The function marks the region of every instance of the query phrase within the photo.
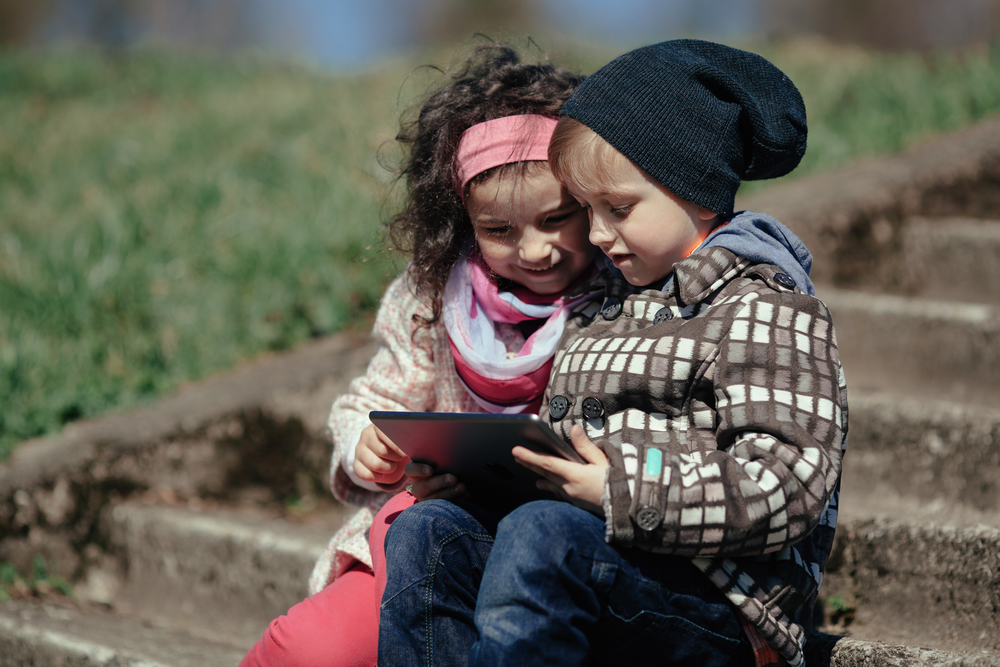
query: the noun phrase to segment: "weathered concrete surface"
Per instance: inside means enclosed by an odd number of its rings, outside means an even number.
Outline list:
[[[306,597],[308,576],[331,535],[339,528],[348,510],[341,508],[310,516],[309,523],[299,523],[262,516],[260,512],[226,511],[195,512],[187,509],[126,503],[112,508],[109,515],[111,542],[117,553],[127,554],[127,576],[122,590],[114,599],[115,609],[161,622],[213,628],[248,647],[257,640],[269,622]]]
[[[173,630],[158,627],[93,608],[80,609],[69,606],[40,605],[30,601],[8,601],[0,605],[0,667],[24,667],[30,665],[61,667],[205,667],[209,665],[236,665],[246,652],[245,648],[230,644],[223,635],[212,640]]]
[[[835,321],[839,350],[850,389],[886,390],[1000,407],[1000,310],[990,305],[939,301],[825,288],[819,288],[817,293],[829,307]]]
[[[1000,215],[1000,118],[980,123],[963,131],[925,142],[899,155],[859,162],[833,171],[792,181],[755,196],[738,199],[738,207],[768,213],[787,225],[803,239],[815,257],[812,276],[815,282],[854,288],[881,281],[883,266],[905,260],[902,228],[907,219],[916,216],[941,218],[957,216],[996,220]]]
[[[32,555],[44,556],[52,570],[68,578],[83,579],[95,563],[83,556],[86,545],[105,541],[99,523],[103,508],[123,497],[148,492],[173,502],[205,498],[254,503],[282,503],[290,497],[330,498],[326,483],[331,445],[324,422],[334,397],[345,390],[349,380],[363,371],[374,349],[366,336],[346,334],[311,343],[293,352],[268,355],[232,371],[185,388],[154,406],[71,425],[57,436],[23,443],[9,460],[0,464],[0,562],[8,560],[27,572]]]
[[[933,518],[941,520],[949,509],[965,507],[1000,518],[1000,410],[947,401],[932,401],[893,394],[852,392],[850,396],[850,432],[842,479],[842,494],[846,505],[871,503],[873,512],[877,511],[880,498],[903,497],[907,505],[921,506],[918,516],[927,517],[927,505],[938,505],[938,514]],[[900,510],[894,506],[891,511],[898,515]]]
[[[304,345],[293,352],[267,355],[228,372],[188,386],[150,407],[69,424],[60,434],[23,443],[15,451],[9,460],[0,464],[0,499],[8,498],[18,489],[54,483],[59,476],[95,466],[108,468],[104,476],[145,479],[154,485],[159,477],[182,466],[151,462],[157,470],[137,475],[127,470],[119,471],[109,467],[122,456],[182,438],[209,434],[209,440],[226,439],[226,435],[242,440],[245,433],[226,433],[225,417],[265,411],[274,412],[276,421],[291,417],[301,421],[301,431],[322,436],[331,397],[343,391],[350,379],[363,371],[373,350],[366,336],[354,333],[333,336]],[[214,452],[183,466],[187,476],[216,458]],[[205,433],[209,427],[221,428],[221,433]]]
[[[838,530],[835,550],[827,566],[826,595],[838,594],[847,606],[856,609],[854,621],[850,626],[851,636],[913,646],[931,646],[953,650],[977,649],[1000,653],[1000,528],[985,525],[963,526],[925,524],[886,519],[842,520]]]
[[[966,218],[949,218],[937,219],[916,217],[905,220],[900,230],[900,252],[883,257],[878,276],[873,276],[858,288],[868,291],[886,291],[937,300],[1000,304],[1000,223]],[[994,211],[993,217],[1000,217],[1000,211]]]
[[[983,652],[955,652],[907,646],[901,646],[875,641],[870,641],[820,634],[814,634],[807,645],[806,652],[807,665],[813,667],[1000,667],[1000,656]]]

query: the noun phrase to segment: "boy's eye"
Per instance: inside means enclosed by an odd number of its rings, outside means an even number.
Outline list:
[[[617,217],[626,217],[632,208],[632,204],[630,204],[619,207],[609,205],[609,212],[613,215]]]

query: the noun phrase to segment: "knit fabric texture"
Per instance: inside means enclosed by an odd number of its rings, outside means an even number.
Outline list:
[[[309,582],[309,595],[315,594],[359,562],[371,568],[368,536],[373,517],[393,494],[373,491],[358,486],[351,480],[341,464],[347,446],[357,442],[363,429],[371,423],[367,416],[371,410],[454,412],[478,412],[482,411],[462,385],[454,367],[443,322],[439,321],[414,335],[414,315],[429,317],[430,307],[415,295],[407,271],[389,285],[382,299],[372,333],[378,347],[364,375],[354,379],[346,392],[338,397],[332,407],[328,422],[334,445],[330,471],[330,483],[333,494],[341,503],[360,508],[332,538],[315,566]]]
[[[697,40],[672,40],[634,50],[614,60],[586,79],[560,112],[583,123],[677,196],[728,217],[733,211],[735,194],[742,180],[759,180],[785,175],[797,166],[806,149],[807,127],[805,107],[798,90],[787,76],[762,56],[715,43]]]

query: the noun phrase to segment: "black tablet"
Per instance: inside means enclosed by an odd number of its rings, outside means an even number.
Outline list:
[[[535,485],[540,476],[516,462],[511,453],[514,447],[520,445],[537,452],[559,456],[572,461],[584,462],[572,445],[565,442],[535,414],[502,415],[475,413],[424,413],[372,411],[369,418],[379,429],[414,461],[431,465],[440,474],[450,472],[466,485],[475,503],[495,509],[510,509],[531,500],[554,497],[548,493],[538,490]]]

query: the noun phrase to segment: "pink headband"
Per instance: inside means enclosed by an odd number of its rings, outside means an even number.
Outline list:
[[[514,162],[547,160],[548,145],[558,119],[557,117],[534,114],[524,114],[504,117],[473,125],[462,134],[456,153],[453,184],[464,204],[465,198],[465,187],[474,176],[494,167]]]

